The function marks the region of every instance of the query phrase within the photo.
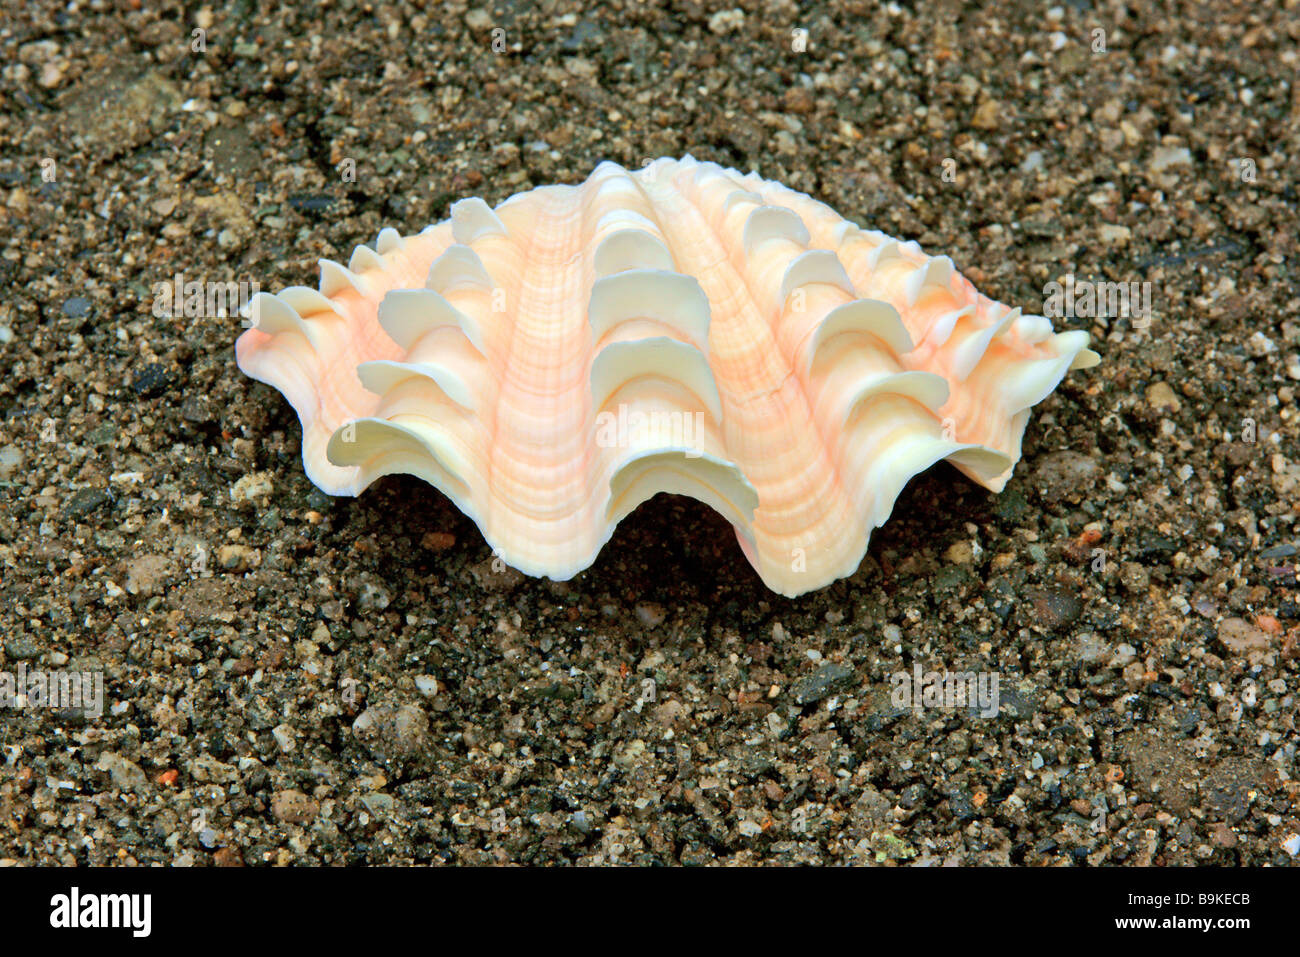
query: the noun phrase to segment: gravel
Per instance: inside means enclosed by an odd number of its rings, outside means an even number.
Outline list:
[[[35,3],[15,6],[0,37],[0,362],[0,675],[39,669],[102,674],[103,715],[27,703],[0,724],[0,864],[792,863],[1101,865],[1294,864],[1298,852],[1296,515],[1300,470],[1295,383],[1300,353],[1295,156],[1300,154],[1299,22],[1280,8],[1213,1],[1195,17],[1149,4],[986,7],[768,3],[485,6],[335,3],[322,8]],[[1151,282],[1151,316],[1067,316],[1056,324],[1091,331],[1103,365],[1072,376],[1034,412],[1015,477],[994,497],[943,465],[912,481],[855,576],[794,601],[764,591],[720,517],[693,501],[660,497],[628,517],[593,567],[567,583],[527,578],[494,559],[475,526],[426,484],[392,476],[354,500],[323,497],[302,474],[299,425],[284,399],[236,371],[237,314],[171,315],[175,280],[313,286],[318,257],[342,260],[386,225],[412,232],[445,216],[451,201],[580,180],[603,158],[631,166],[687,151],[807,190],[853,219],[949,256],[985,294],[1038,313],[1050,281]],[[922,672],[997,675],[1002,705],[991,717],[944,700],[920,711],[891,701],[896,677]]]

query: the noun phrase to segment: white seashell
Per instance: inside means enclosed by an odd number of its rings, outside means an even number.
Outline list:
[[[449,220],[407,238],[385,228],[373,249],[359,246],[346,267],[322,260],[319,292],[298,287],[254,301],[254,325],[236,344],[241,369],[285,393],[302,420],[304,465],[311,480],[330,494],[356,494],[382,475],[403,471],[427,479],[475,521],[503,561],[528,573],[566,579],[590,564],[623,516],[660,491],[689,495],[708,503],[734,525],[743,551],[770,588],[789,596],[815,589],[857,570],[872,530],[884,522],[909,478],[945,457],[988,489],[1001,490],[1018,458],[1029,407],[1050,393],[1068,370],[1096,363],[1085,332],[1053,334],[1046,318],[1025,317],[979,294],[946,257],[927,257],[918,246],[855,227],[823,204],[774,183],[688,158],[659,160],[634,173],[605,162],[582,185],[546,187],[512,197],[493,210],[477,198],[454,203]]]

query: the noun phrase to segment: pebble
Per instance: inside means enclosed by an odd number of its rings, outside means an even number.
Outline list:
[[[709,30],[716,35],[724,35],[736,32],[744,28],[745,22],[745,12],[737,7],[729,10],[716,12],[709,18],[708,25]]]
[[[1167,410],[1177,413],[1181,408],[1181,402],[1167,382],[1162,381],[1152,384],[1146,391],[1146,400],[1151,407],[1158,410]]]
[[[282,753],[291,753],[295,750],[296,744],[296,734],[292,726],[285,723],[283,723],[273,728],[271,733]]]
[[[240,867],[244,866],[244,861],[242,855],[237,848],[231,847],[225,847],[216,851],[213,857],[213,861],[216,866],[223,867]]]
[[[422,547],[438,552],[447,551],[456,545],[457,539],[455,535],[445,532],[426,532],[421,541]]]
[[[172,561],[163,555],[147,554],[131,558],[126,562],[125,589],[129,594],[147,597],[159,594],[162,590],[163,582],[173,573],[174,567]]]
[[[1002,106],[997,100],[989,98],[984,100],[974,111],[971,121],[971,125],[980,130],[993,131],[998,129],[1002,113]]]
[[[268,471],[247,474],[236,481],[230,491],[230,497],[233,504],[239,508],[252,508],[258,505],[266,505],[274,490],[274,481],[273,474]]]
[[[8,480],[20,470],[24,462],[24,456],[21,450],[14,445],[0,447],[0,480]]]
[[[1033,623],[1049,631],[1055,631],[1063,629],[1078,619],[1082,613],[1083,603],[1076,593],[1058,589],[1048,589],[1035,595],[1032,602],[1033,616]]]
[[[166,388],[169,382],[169,376],[165,367],[158,363],[151,363],[146,365],[133,376],[131,388],[139,398],[150,398],[161,394]]]
[[[84,518],[112,500],[112,496],[107,490],[95,488],[87,488],[75,492],[65,503],[62,510],[64,517],[73,519]]]
[[[1105,660],[1111,655],[1111,645],[1091,632],[1080,634],[1076,640],[1080,660],[1089,664],[1094,664]]]
[[[259,565],[261,560],[260,551],[242,544],[227,544],[220,547],[217,552],[217,560],[220,567],[224,570],[239,573],[245,572]]]
[[[1260,358],[1277,351],[1277,346],[1270,338],[1260,331],[1256,331],[1247,339],[1246,346],[1248,352],[1255,358]]]
[[[362,583],[358,596],[357,603],[358,610],[363,613],[375,613],[384,611],[391,603],[391,594],[388,589],[377,583],[367,581]]]
[[[300,791],[291,789],[276,791],[272,798],[272,814],[278,820],[288,823],[302,825],[310,822],[316,818],[319,812],[319,805],[317,801]]]
[[[948,547],[944,554],[945,560],[952,564],[969,565],[974,562],[974,551],[969,541],[959,541]]]
[[[63,313],[68,316],[74,318],[81,318],[86,316],[90,313],[92,304],[88,298],[80,296],[67,299],[63,304],[62,309]]]
[[[1239,617],[1230,617],[1221,622],[1218,629],[1218,639],[1228,651],[1234,655],[1247,657],[1253,663],[1264,655],[1270,647],[1270,639],[1265,631]]]
[[[662,604],[651,602],[638,602],[634,608],[635,615],[643,626],[647,628],[655,628],[664,622],[667,612]]]
[[[1148,167],[1153,172],[1161,172],[1173,166],[1188,165],[1192,164],[1192,155],[1189,149],[1185,147],[1172,147],[1160,146],[1153,151]]]
[[[792,696],[796,704],[803,705],[815,703],[822,700],[831,694],[833,690],[847,683],[854,676],[854,670],[844,665],[833,663],[828,663],[823,665],[814,673],[795,682],[791,689]]]
[[[96,769],[109,772],[113,786],[121,790],[143,791],[147,789],[149,784],[148,779],[143,770],[135,763],[114,752],[104,752],[95,765]]]

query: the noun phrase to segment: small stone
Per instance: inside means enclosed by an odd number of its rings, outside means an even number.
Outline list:
[[[445,551],[455,546],[457,540],[455,535],[445,532],[428,532],[423,537],[421,543],[424,547],[433,551],[440,552]]]
[[[790,112],[800,114],[808,114],[814,111],[816,104],[812,92],[803,86],[793,86],[786,90],[783,99],[785,109]]]
[[[132,381],[131,388],[139,398],[150,398],[160,394],[166,389],[169,379],[166,369],[160,363],[149,363],[135,374]]]
[[[162,590],[162,583],[173,573],[173,563],[165,556],[147,554],[130,559],[126,562],[125,589],[129,594],[147,597],[159,594]]]
[[[1192,164],[1192,155],[1186,147],[1162,147],[1155,148],[1148,166],[1152,172],[1161,172],[1173,166]]]
[[[305,824],[315,819],[319,811],[318,802],[299,790],[282,790],[274,793],[272,800],[272,814],[279,821],[294,824]]]
[[[1109,663],[1110,667],[1123,668],[1136,659],[1136,650],[1133,645],[1126,642],[1122,642],[1115,647],[1115,651]]]
[[[259,550],[244,545],[236,544],[229,544],[219,547],[217,554],[218,565],[224,570],[239,573],[260,565],[261,557]]]
[[[1115,224],[1104,224],[1099,227],[1099,236],[1102,242],[1109,245],[1125,245],[1130,241],[1131,231],[1129,227]]]
[[[94,488],[86,488],[74,493],[63,507],[63,515],[68,518],[75,519],[81,518],[95,511],[105,504],[111,501],[111,495],[107,490]]]
[[[569,58],[565,63],[565,70],[571,75],[586,81],[594,81],[599,76],[600,68],[595,62],[585,57],[578,56]]]
[[[1083,609],[1083,603],[1077,594],[1060,589],[1048,589],[1035,595],[1032,602],[1033,623],[1048,631],[1056,631],[1067,627],[1081,616]]]
[[[374,613],[381,612],[387,608],[391,602],[391,593],[380,584],[368,581],[362,583],[358,594],[357,605],[358,610],[364,613]]]
[[[1236,835],[1228,825],[1220,822],[1211,829],[1211,839],[1214,844],[1220,847],[1227,848],[1235,847],[1238,843]]]
[[[276,742],[281,752],[290,753],[294,751],[296,746],[296,734],[292,726],[285,723],[283,723],[272,729],[272,735]]]
[[[640,602],[635,605],[634,611],[641,624],[647,628],[654,628],[663,623],[666,617],[666,609],[660,604],[652,602]]]
[[[1167,410],[1177,413],[1181,408],[1181,403],[1171,387],[1168,383],[1161,381],[1153,384],[1146,390],[1146,398],[1149,405],[1153,408],[1159,410]]]
[[[27,636],[21,636],[4,642],[5,650],[9,658],[16,660],[33,660],[40,657],[44,652],[44,647]]]
[[[181,417],[188,422],[197,423],[209,422],[213,420],[211,405],[206,396],[190,396],[183,401],[180,408]]]
[[[1263,630],[1239,617],[1230,617],[1220,623],[1218,630],[1219,641],[1234,655],[1247,657],[1254,665],[1267,653],[1270,646],[1269,636]]]
[[[1107,659],[1111,653],[1111,646],[1105,641],[1092,633],[1084,633],[1079,636],[1077,640],[1079,659],[1084,662],[1091,664],[1101,662]]]
[[[716,35],[724,35],[738,31],[744,27],[745,19],[745,11],[738,9],[715,12],[708,21],[708,29]]]
[[[1277,346],[1272,340],[1261,332],[1256,331],[1247,339],[1246,346],[1247,350],[1254,358],[1260,358],[1277,351]]]
[[[249,508],[267,504],[274,489],[272,472],[267,471],[250,473],[240,478],[231,489],[230,497],[234,506],[242,508]]]
[[[1001,104],[996,100],[990,98],[984,100],[976,109],[971,121],[972,126],[980,130],[991,131],[998,129],[1002,113]]]
[[[0,447],[0,480],[8,480],[21,469],[24,461],[24,456],[20,449],[13,445]]]
[[[1145,594],[1150,583],[1148,570],[1142,565],[1134,562],[1125,562],[1121,564],[1120,579],[1121,583],[1129,593],[1137,595]]]
[[[141,791],[148,788],[148,779],[144,772],[138,765],[116,753],[106,752],[100,756],[95,766],[99,770],[108,772],[114,787],[123,790]]]
[[[63,303],[62,308],[63,313],[72,318],[82,318],[86,316],[91,312],[92,304],[88,298],[80,296],[70,298]]]
[[[385,793],[368,793],[360,798],[360,802],[369,813],[377,817],[383,816],[391,812],[395,803],[393,796]]]
[[[797,680],[791,689],[793,698],[796,704],[803,705],[815,703],[830,695],[835,688],[848,682],[854,674],[853,669],[840,664],[828,663],[823,665],[813,674]]]
[[[238,849],[231,847],[227,847],[217,850],[213,856],[213,861],[216,866],[223,867],[244,867],[244,861],[242,856]]]
[[[950,563],[960,565],[968,565],[974,562],[974,552],[970,541],[960,541],[950,546],[944,553],[945,559]]]

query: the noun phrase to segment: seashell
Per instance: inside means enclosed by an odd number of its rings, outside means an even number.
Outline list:
[[[431,482],[474,520],[500,559],[525,573],[565,580],[590,565],[621,519],[659,491],[689,495],[709,504],[733,524],[743,552],[770,589],[792,597],[853,573],[908,479],[943,458],[992,491],[1002,490],[1018,457],[1029,412],[1070,370],[1097,363],[1084,332],[1053,333],[1049,320],[1024,315],[978,293],[947,259],[849,223],[825,205],[773,182],[689,158],[658,160],[633,173],[607,161],[579,186],[547,186],[514,196],[493,209],[477,198],[454,203],[448,220],[409,237],[385,228],[373,249],[359,246],[346,266],[322,260],[319,291],[296,287],[253,300],[254,326],[239,337],[236,356],[243,372],[282,391],[301,417],[305,472],[327,494],[354,495],[386,473],[410,473]]]

